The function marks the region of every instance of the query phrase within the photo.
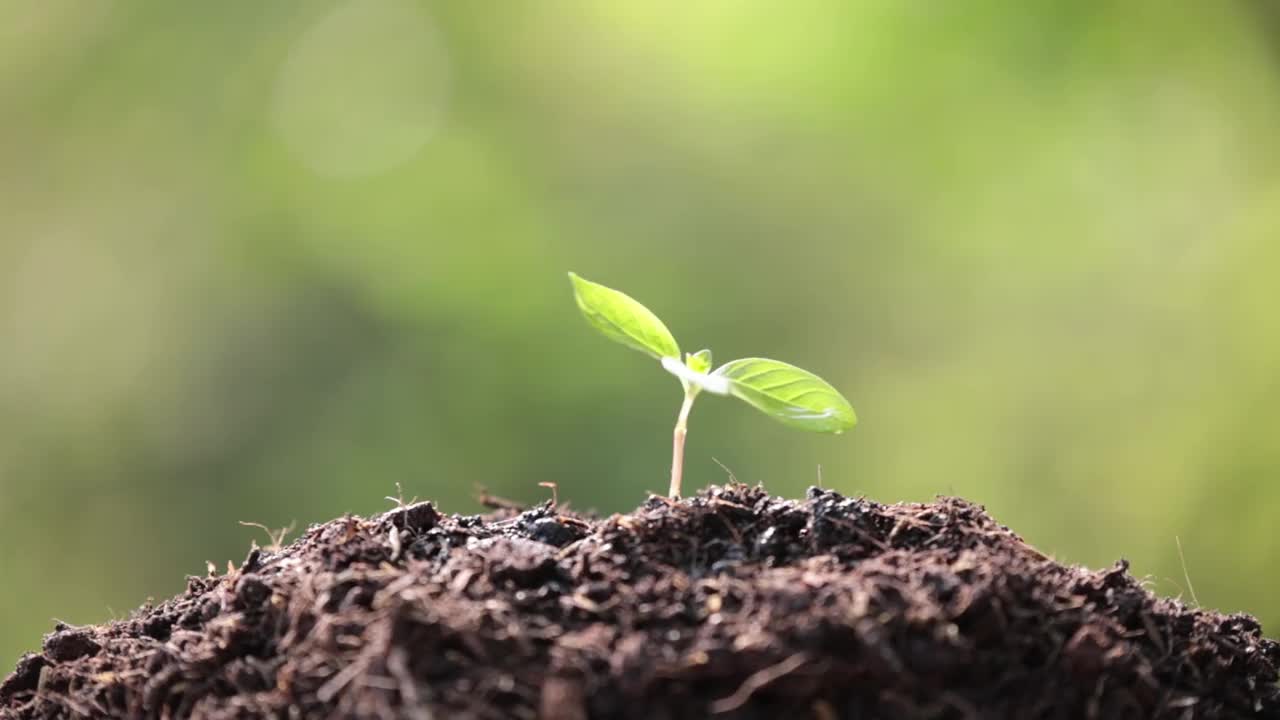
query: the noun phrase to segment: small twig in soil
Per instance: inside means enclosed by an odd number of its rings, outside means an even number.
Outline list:
[[[509,510],[518,512],[522,512],[527,508],[524,504],[503,498],[490,494],[485,486],[475,485],[475,498],[478,503],[487,508],[498,510]]]
[[[710,504],[721,507],[728,507],[747,513],[753,513],[752,509],[744,505],[719,498],[712,497]]]
[[[809,660],[803,653],[797,653],[779,663],[750,675],[733,694],[710,705],[710,711],[715,714],[732,712],[738,709],[748,702],[754,693],[766,687],[779,679],[796,671]]]
[[[283,547],[284,541],[288,533],[292,532],[295,523],[291,522],[288,526],[275,531],[260,523],[243,521],[239,521],[239,525],[259,528],[265,532],[270,540],[270,544],[265,549],[271,552],[279,552]]]
[[[388,539],[392,551],[390,559],[394,562],[399,558],[402,548],[399,531],[393,524],[389,531]]]
[[[890,549],[891,545],[880,540],[873,535],[860,528],[852,521],[842,518],[827,518],[827,521],[838,526],[846,529],[859,538],[871,544],[883,552]],[[892,540],[893,533],[891,531],[890,536],[890,540]],[[897,527],[895,524],[895,532]]]
[[[320,687],[316,693],[317,698],[322,702],[328,703],[347,685],[361,673],[364,672],[367,661],[357,661],[347,666],[332,676]]]
[[[359,528],[359,521],[354,517],[348,514],[342,518],[345,523],[344,530],[344,537],[343,542],[349,542],[357,537]]]
[[[556,508],[558,505],[558,484],[553,482],[540,482],[537,484],[541,487],[548,488],[552,491],[552,508]]]
[[[736,483],[738,482],[734,472],[723,463],[713,456],[712,455],[712,460],[726,472],[730,483]]]
[[[389,653],[387,659],[387,668],[393,677],[396,689],[400,694],[403,703],[401,711],[414,720],[432,720],[435,715],[423,704],[409,667],[407,653],[402,647],[395,647]]]
[[[395,484],[397,491],[397,496],[387,496],[384,498],[397,504],[397,509],[402,509],[417,502],[418,498],[415,495],[411,500],[406,503],[404,499],[404,495],[401,483],[397,481]]]
[[[741,533],[729,520],[719,513],[714,513],[713,517],[717,518],[726,528],[732,537],[735,543],[740,545],[743,541],[743,537]]]
[[[1201,606],[1196,595],[1188,570],[1182,546],[1179,537],[1175,535],[1175,540],[1178,550],[1182,568],[1187,585],[1193,601],[1198,608]]]
[[[1141,619],[1144,625],[1145,632],[1162,656],[1162,658],[1168,658],[1168,651],[1164,639],[1149,612],[1143,611],[1141,614]]]

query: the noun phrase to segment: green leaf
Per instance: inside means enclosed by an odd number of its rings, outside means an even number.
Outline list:
[[[689,368],[695,372],[704,374],[710,372],[712,365],[712,355],[710,349],[704,349],[695,353],[687,354],[685,363]]]
[[[607,337],[659,359],[666,357],[680,358],[679,347],[667,327],[648,309],[626,294],[584,279],[570,271],[570,277],[578,306],[589,323]]]
[[[800,429],[817,432],[841,433],[856,425],[856,415],[850,403],[829,384],[814,374],[783,362],[760,358],[746,358],[732,361],[718,368],[712,375],[726,378],[730,381],[729,392],[765,413],[787,425]]]

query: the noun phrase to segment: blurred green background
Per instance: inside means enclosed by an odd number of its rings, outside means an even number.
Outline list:
[[[653,362],[596,336],[573,308],[566,270],[630,292],[664,318],[685,348],[786,359],[825,376],[854,402],[862,424],[844,437],[798,434],[731,400],[704,398],[691,417],[686,483],[695,487],[735,476],[792,497],[814,482],[888,502],[963,494],[1057,558],[1101,567],[1125,556],[1161,595],[1186,592],[1175,537],[1203,605],[1258,614],[1271,635],[1280,630],[1280,535],[1273,524],[1280,497],[1280,15],[1274,3],[1043,2],[529,2],[425,4],[407,0],[210,3],[0,0],[0,662],[37,647],[54,620],[94,623],[177,592],[210,561],[240,560],[259,533],[238,520],[280,526],[384,510],[395,483],[454,512],[476,512],[473,486],[532,503],[552,480],[574,507],[623,512],[665,486],[679,385]]]

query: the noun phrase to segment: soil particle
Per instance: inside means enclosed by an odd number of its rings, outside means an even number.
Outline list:
[[[91,628],[57,627],[40,653],[24,655],[0,687],[0,718],[384,718],[671,719],[693,718],[940,719],[1280,718],[1280,649],[1249,616],[1217,614],[1156,597],[1130,575],[1123,561],[1101,572],[1061,565],[1042,555],[975,505],[948,497],[933,503],[886,505],[813,488],[802,502],[773,498],[757,487],[714,487],[681,502],[652,498],[631,514],[598,519],[558,511],[549,504],[479,516],[443,516],[429,503],[415,503],[369,519],[346,517],[315,527],[282,550],[253,550],[238,570],[189,579],[185,593],[122,620]]]
[[[50,660],[58,663],[71,661],[96,654],[101,648],[99,644],[95,642],[90,632],[84,629],[60,626],[55,632],[46,636],[43,643],[44,655]]]
[[[15,669],[0,685],[0,698],[8,698],[35,691],[38,687],[41,671],[50,663],[42,654],[26,653],[19,660]],[[4,708],[0,704],[0,709]]]

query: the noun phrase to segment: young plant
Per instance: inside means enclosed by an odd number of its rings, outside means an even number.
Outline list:
[[[681,493],[683,457],[688,418],[695,398],[703,391],[714,394],[735,396],[784,424],[803,430],[839,434],[856,425],[856,415],[849,402],[829,384],[814,374],[783,362],[761,358],[745,358],[731,361],[712,371],[712,354],[707,348],[681,357],[680,348],[669,330],[654,313],[626,294],[584,279],[569,272],[576,302],[588,322],[608,338],[647,354],[660,361],[662,367],[679,379],[685,393],[674,430],[670,496],[677,499]]]

